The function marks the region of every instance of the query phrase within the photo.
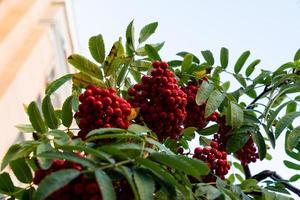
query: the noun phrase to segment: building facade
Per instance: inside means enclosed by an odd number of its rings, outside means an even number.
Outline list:
[[[14,125],[29,122],[28,117],[24,110],[24,105],[29,104],[32,100],[36,100],[40,103],[44,95],[45,88],[50,81],[70,72],[70,69],[66,62],[66,57],[76,49],[76,42],[72,22],[70,5],[70,1],[58,0],[0,0],[0,125],[1,129],[0,134],[0,161],[2,159],[9,146],[14,143],[24,140],[25,137],[31,136],[31,134],[25,135],[18,132]],[[67,87],[61,89],[54,95],[53,102],[54,106],[58,106],[63,98],[70,92]]]

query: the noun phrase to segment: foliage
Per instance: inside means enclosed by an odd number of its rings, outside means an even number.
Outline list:
[[[213,134],[220,133],[221,128],[228,128],[227,137],[225,146],[229,156],[239,158],[237,152],[244,148],[248,140],[254,141],[261,161],[271,156],[267,152],[270,145],[274,149],[280,136],[285,134],[285,151],[290,160],[284,160],[284,164],[289,168],[299,170],[300,132],[299,126],[295,127],[293,122],[299,118],[300,84],[300,49],[296,54],[293,61],[285,63],[273,72],[262,70],[255,76],[260,60],[256,59],[251,61],[250,51],[244,51],[233,65],[234,73],[227,70],[232,63],[229,59],[229,50],[223,47],[220,51],[220,63],[209,50],[201,51],[202,59],[189,52],[180,52],[176,55],[180,58],[168,62],[169,68],[174,74],[180,87],[186,87],[192,82],[199,84],[193,100],[196,106],[204,105],[203,114],[206,122],[204,127],[184,127],[179,138],[167,138],[162,140],[140,120],[139,108],[132,108],[128,119],[131,124],[127,129],[115,127],[99,127],[89,132],[85,139],[77,136],[80,129],[78,118],[72,116],[78,111],[80,95],[89,84],[102,88],[115,88],[118,95],[130,102],[130,89],[135,84],[141,82],[143,76],[151,73],[153,61],[162,59],[158,53],[165,43],[147,44],[147,40],[156,30],[158,23],[151,23],[142,28],[138,37],[138,45],[135,39],[134,25],[132,20],[126,30],[125,43],[120,39],[114,43],[109,53],[106,55],[104,40],[101,34],[91,37],[89,41],[89,48],[94,61],[77,54],[70,55],[67,61],[80,72],[73,74],[67,74],[48,85],[41,105],[31,101],[27,109],[30,124],[21,124],[16,126],[22,133],[32,133],[32,139],[11,146],[2,161],[0,179],[0,193],[12,199],[50,199],[51,194],[67,184],[72,184],[80,178],[95,181],[103,199],[245,199],[289,199],[290,191],[300,195],[299,190],[286,181],[278,178],[261,183],[264,176],[251,176],[248,163],[230,162],[231,168],[236,168],[235,173],[230,172],[224,180],[212,173],[205,159],[194,159],[189,143],[200,135],[200,146],[209,146]],[[63,103],[62,108],[54,108],[51,102],[52,94],[68,81],[72,82],[72,93]],[[230,74],[241,86],[235,91],[230,90],[230,82],[222,82],[221,75],[225,73]],[[12,174],[22,183],[22,187],[12,181],[10,174],[3,171],[9,166],[12,170]],[[68,163],[73,167],[65,167],[53,172],[52,167],[62,160],[64,167]],[[37,171],[51,171],[37,184]],[[215,177],[213,182],[206,182],[205,177],[209,174]],[[299,180],[299,174],[290,178],[289,182]],[[216,114],[227,122],[222,126]],[[122,196],[125,190],[127,197]]]

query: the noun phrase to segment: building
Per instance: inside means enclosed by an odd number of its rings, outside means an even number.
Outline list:
[[[69,72],[70,70],[66,62],[66,57],[73,52],[76,47],[75,38],[72,23],[70,9],[70,1],[58,0],[0,0],[0,125],[1,129],[0,136],[0,161],[10,145],[24,139],[24,134],[19,133],[15,125],[22,123],[28,123],[28,118],[23,108],[23,104],[28,104],[33,100],[40,102],[43,97],[45,88],[49,82]],[[69,93],[68,87],[61,89],[53,100],[54,105],[60,105],[60,98]]]

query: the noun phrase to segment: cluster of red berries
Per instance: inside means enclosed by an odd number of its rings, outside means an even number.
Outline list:
[[[209,148],[208,146],[203,148],[199,147],[195,148],[193,158],[195,158],[203,161],[206,162],[211,171],[211,174],[205,176],[203,179],[204,182],[212,182],[216,181],[216,175],[223,179],[225,178],[225,176],[230,168],[230,166],[227,161],[227,153],[224,151],[219,151],[218,149],[218,145],[216,142],[212,141]]]
[[[80,176],[76,178],[66,185],[54,192],[49,196],[45,199],[50,200],[102,200],[102,196],[98,185],[95,178],[91,178],[84,175],[80,175]],[[38,185],[45,177],[53,172],[64,169],[68,169],[72,168],[80,171],[82,170],[82,166],[76,163],[60,160],[55,160],[49,169],[45,170],[39,169],[35,171],[35,175],[33,181],[34,184]],[[133,199],[133,193],[130,186],[126,180],[122,180],[120,181],[115,181],[113,184],[118,200],[124,200]]]
[[[91,85],[86,88],[86,91],[79,96],[79,100],[81,103],[79,106],[79,111],[75,113],[74,117],[79,121],[79,128],[81,129],[78,134],[79,138],[85,139],[86,135],[92,130],[99,128],[120,128],[127,129],[129,125],[129,122],[127,118],[131,112],[131,105],[125,100],[117,96],[116,92],[113,88],[103,89]]]
[[[172,71],[168,68],[168,64],[165,62],[156,61],[151,65],[155,68],[151,72],[151,76],[146,76],[146,75],[142,77],[142,82],[133,86],[133,87],[128,90],[128,94],[132,97],[129,101],[133,107],[137,107],[140,108],[139,117],[140,115],[142,121],[144,121],[146,125],[158,135],[158,139],[161,141],[166,138],[169,137],[173,139],[177,139],[180,135],[182,130],[182,126],[186,116],[186,112],[185,108],[187,104],[186,94],[179,88],[177,81]]]
[[[251,137],[250,137],[246,144],[239,150],[235,152],[235,156],[240,160],[242,165],[247,165],[252,162],[256,162],[259,156],[258,155],[257,150]],[[218,131],[214,136],[213,141],[217,142],[218,145],[218,149],[223,150],[221,151],[226,151],[226,144],[228,140],[229,136],[228,134],[231,130],[231,126],[226,125],[225,116],[221,116],[223,117],[218,117],[217,121],[219,128],[218,126]]]

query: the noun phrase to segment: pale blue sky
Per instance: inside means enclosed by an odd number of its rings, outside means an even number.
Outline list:
[[[157,20],[159,24],[155,35],[149,39],[149,43],[155,43],[165,41],[165,45],[160,54],[163,60],[168,60],[176,58],[175,54],[180,51],[188,51],[200,56],[200,50],[210,49],[214,54],[217,61],[219,57],[219,51],[222,46],[227,47],[230,53],[231,67],[242,52],[249,49],[251,53],[250,61],[258,58],[263,59],[259,68],[272,70],[284,63],[292,60],[295,52],[300,46],[300,0],[185,0],[153,0],[149,1],[135,0],[112,0],[108,1],[100,0],[74,0],[75,25],[79,42],[79,52],[89,57],[87,42],[90,36],[101,33],[105,40],[107,52],[114,41],[120,36],[124,37],[126,27],[131,20],[135,19],[136,39],[140,29],[146,24]],[[292,175],[298,172],[285,168],[282,163],[282,159],[286,157],[280,144],[275,152],[270,151],[274,158],[271,162],[268,161],[260,162],[253,167],[253,171],[256,172],[266,169],[275,170],[284,177],[288,178]],[[297,183],[300,188],[300,181]]]

